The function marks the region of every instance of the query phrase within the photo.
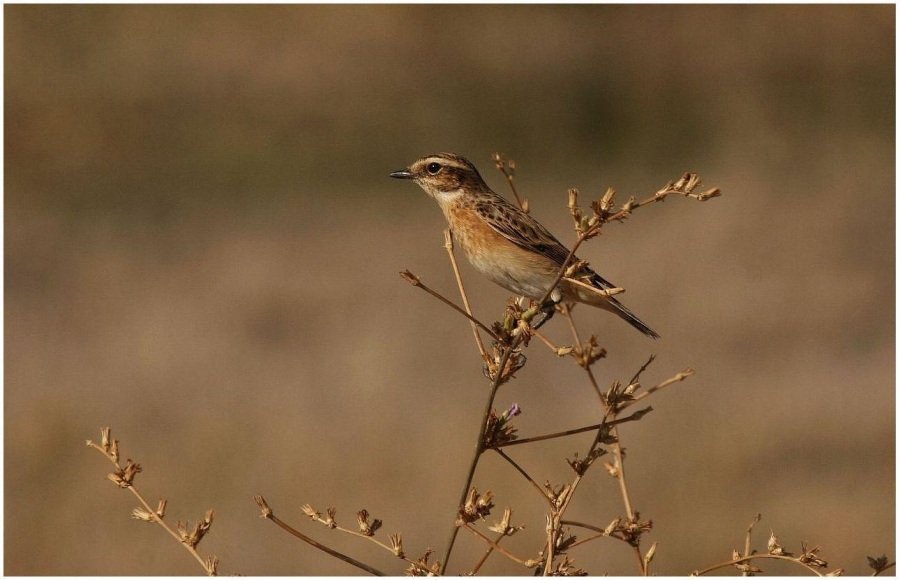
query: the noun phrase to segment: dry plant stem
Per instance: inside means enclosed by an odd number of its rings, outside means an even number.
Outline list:
[[[209,568],[205,559],[198,553],[196,549],[182,540],[181,536],[162,519],[156,515],[156,509],[151,506],[132,483],[127,487],[137,499],[148,513],[153,515],[153,521],[157,522],[164,529],[198,561],[208,575],[214,575]],[[122,468],[117,461],[98,445],[90,441],[87,445],[99,451],[112,463],[116,466],[117,470],[121,470]]]
[[[544,491],[531,477],[528,473],[511,458],[500,449],[494,447],[493,450],[514,467],[533,487],[541,496],[546,501],[552,505],[552,502]]]
[[[506,556],[519,564],[526,565],[527,560],[517,556],[506,550],[497,543],[470,525],[467,524],[462,527],[484,541],[498,552]]]
[[[602,290],[574,278],[568,278],[568,283],[582,287],[591,292],[603,297],[613,296],[625,292],[624,288],[620,288],[618,287]]]
[[[495,550],[494,545],[489,545],[485,552],[474,567],[468,574],[469,576],[473,576],[477,574],[480,570],[483,565],[489,557]],[[495,542],[498,544],[505,536],[505,534],[499,534]]]
[[[471,322],[483,330],[496,341],[498,338],[489,328],[470,314],[442,295],[428,287],[420,281],[418,277],[414,275],[407,270],[400,273],[402,277],[414,286],[420,288],[449,306],[467,318]]]
[[[396,557],[397,555],[394,549],[376,538],[372,535],[367,535],[358,531],[349,529],[328,521],[320,517],[314,517],[314,521],[318,522],[332,529],[370,541],[385,550],[389,552]],[[427,574],[431,571],[416,561],[406,556],[400,556],[401,559],[421,570]]]
[[[514,176],[508,172],[505,160],[496,152],[492,157],[494,160],[497,167],[502,173],[506,179],[508,185],[514,196],[519,207],[527,213],[527,209],[517,191],[514,184]]]
[[[502,353],[497,369],[497,374],[491,384],[488,398],[486,403],[478,433],[477,441],[473,458],[470,465],[464,486],[456,509],[464,505],[480,458],[485,450],[484,441],[484,435],[498,389],[503,379],[504,370],[512,353],[522,341],[523,337],[519,335]],[[440,575],[444,574],[450,558],[459,528],[455,523],[449,537],[443,560],[441,564]]]
[[[878,576],[882,573],[896,566],[896,562],[892,562],[887,565],[881,570],[877,571],[875,571],[870,575],[873,576]]]
[[[772,554],[761,553],[753,555],[744,556],[714,565],[699,571],[692,571],[691,576],[700,576],[716,570],[751,561],[755,559],[772,559],[788,561],[799,565],[816,575],[822,577],[826,576],[826,574],[813,567],[803,563],[794,557]]]
[[[578,546],[593,540],[604,537],[612,538],[623,542],[628,543],[626,539],[614,533],[607,534],[605,530],[597,526],[571,520],[561,520],[560,524],[575,527],[579,527],[597,532],[599,532],[595,535],[575,542],[569,547],[572,549]]]
[[[561,530],[561,525],[562,519],[571,501],[580,482],[583,478],[583,475],[576,475],[562,504],[558,506],[551,502],[551,529],[548,535],[548,541],[547,545],[548,551],[548,555],[545,564],[543,575],[546,576],[551,575],[554,556],[554,547],[558,536]]]
[[[539,304],[545,304],[550,298],[553,292],[565,276],[566,271],[571,264],[574,258],[576,252],[580,246],[597,228],[594,226],[578,236],[574,244],[567,257],[564,261],[555,280],[543,296],[539,302]]]
[[[531,327],[531,332],[536,336],[552,351],[556,353],[561,349],[554,344],[543,334],[539,331]]]
[[[749,524],[746,535],[745,539],[744,556],[751,556],[751,541],[752,531],[754,527],[761,519],[761,514],[757,514],[753,521]]]
[[[473,320],[472,312],[465,288],[462,280],[457,262],[455,258],[454,250],[453,235],[451,229],[444,229],[445,239],[445,247],[448,253],[457,282],[466,312],[469,316],[476,344],[483,359],[486,363],[489,359],[477,326]]]
[[[334,557],[376,576],[385,576],[388,575],[375,568],[323,545],[303,534],[291,526],[276,517],[269,509],[267,514],[264,507],[264,516],[289,533],[316,548]]]
[[[619,409],[620,411],[633,405],[654,393],[664,388],[673,384],[684,380],[694,374],[694,370],[689,368],[666,380],[665,380],[658,384],[635,396],[633,400],[625,402],[623,402]]]
[[[645,370],[652,364],[656,357],[656,354],[651,354],[648,359],[633,376],[630,380],[628,384],[633,384],[637,382]]]
[[[623,209],[616,213],[605,218],[603,223],[607,223],[613,221],[621,221],[628,218],[633,211],[641,207],[657,202],[664,201],[668,195],[674,194],[692,198],[701,201],[705,201],[711,198],[720,196],[721,192],[717,187],[701,194],[697,194],[690,192],[679,191],[671,188],[677,184],[671,183],[652,196],[642,201],[631,203],[629,209]],[[699,178],[695,184],[699,186]]]
[[[635,513],[627,484],[624,466],[624,454],[623,454],[617,427],[613,426],[610,430],[610,434],[617,440],[611,446],[615,461],[616,475],[627,516],[629,522],[636,522],[637,518]],[[648,570],[645,562],[641,554],[639,546],[632,545],[642,575],[648,575]],[[590,379],[595,388],[599,388],[591,370],[587,368],[587,372]]]
[[[624,466],[623,454],[617,427],[613,426],[610,430],[610,434],[617,440],[610,445],[615,461],[616,475],[627,517],[629,522],[634,522],[636,518],[627,484]],[[585,366],[585,372],[605,411],[605,415],[615,417],[615,411],[606,404],[599,386],[590,366]],[[567,308],[565,312],[577,344],[581,344],[580,336],[570,312]],[[639,546],[633,546],[642,575],[647,575],[647,568],[641,555]],[[649,365],[649,362],[644,364]]]
[[[573,435],[600,429],[605,426],[611,426],[633,421],[638,420],[649,410],[653,410],[651,406],[638,411],[634,414],[623,418],[610,421],[606,421],[596,424],[560,432],[544,435],[525,438],[496,444],[492,447],[496,449],[528,443]]]

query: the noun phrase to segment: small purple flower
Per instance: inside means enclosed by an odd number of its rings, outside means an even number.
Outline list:
[[[506,414],[507,418],[511,418],[516,416],[520,414],[521,413],[521,409],[516,402],[507,410]]]

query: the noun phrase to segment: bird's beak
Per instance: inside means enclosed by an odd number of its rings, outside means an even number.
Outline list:
[[[400,179],[414,179],[415,175],[407,169],[396,171],[391,173],[389,177]]]

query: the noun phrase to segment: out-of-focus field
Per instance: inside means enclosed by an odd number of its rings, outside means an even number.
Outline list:
[[[597,333],[610,356],[595,367],[601,384],[628,379],[651,352],[659,356],[643,380],[649,385],[691,366],[697,376],[652,397],[654,412],[622,429],[634,502],[659,543],[654,572],[680,575],[729,558],[756,512],[758,549],[773,528],[786,548],[798,552],[800,540],[822,545],[826,560],[855,574],[867,573],[866,556],[895,555],[894,6],[443,7],[435,6],[5,6],[5,574],[18,575],[196,574],[201,569],[163,530],[128,519],[136,502],[105,480],[108,462],[82,443],[111,425],[124,454],[146,468],[136,481],[149,498],[168,497],[170,521],[194,519],[213,506],[217,520],[200,550],[221,558],[220,572],[260,575],[355,574],[357,570],[311,549],[260,518],[251,496],[261,492],[280,515],[314,537],[396,575],[403,567],[369,544],[303,520],[299,506],[337,507],[340,522],[351,525],[362,507],[385,522],[382,533],[401,531],[409,554],[443,549],[470,456],[487,387],[467,322],[396,275],[406,267],[449,296],[458,296],[443,244],[444,217],[420,189],[386,176],[424,154],[447,150],[471,157],[495,190],[508,193],[489,156],[499,150],[518,163],[517,183],[536,216],[567,243],[573,239],[565,191],[578,186],[585,201],[614,186],[622,199],[646,196],[689,170],[726,194],[707,203],[671,198],[612,226],[579,253],[606,277],[628,289],[622,300],[664,336],[654,343],[606,313],[577,309],[582,331]],[[498,408],[518,402],[522,437],[589,424],[598,418],[596,400],[578,367],[534,342],[520,377],[500,391]],[[542,507],[528,483],[495,456],[487,456],[475,480],[528,529],[508,542],[509,549],[534,558],[544,525]],[[569,516],[603,526],[623,511],[615,482],[599,467],[579,491]],[[589,442],[575,438],[510,450],[539,482],[571,477],[564,460]],[[595,574],[635,574],[633,554],[620,542],[600,541],[574,551],[575,563]],[[497,319],[508,295],[462,265],[478,317]],[[465,572],[484,548],[462,533],[449,571]],[[483,570],[498,575],[523,571],[496,555]],[[561,345],[571,341],[561,318],[546,330]],[[769,574],[803,572],[777,563],[762,566]]]

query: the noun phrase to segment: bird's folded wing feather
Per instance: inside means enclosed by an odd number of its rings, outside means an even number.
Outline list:
[[[498,195],[494,199],[475,202],[475,210],[486,222],[493,229],[510,241],[523,249],[538,253],[550,259],[561,267],[569,255],[569,250],[563,245],[543,226],[533,218]],[[588,277],[594,285],[604,289],[614,288],[616,286],[600,276],[589,268],[585,268],[584,275]]]

